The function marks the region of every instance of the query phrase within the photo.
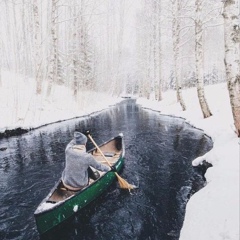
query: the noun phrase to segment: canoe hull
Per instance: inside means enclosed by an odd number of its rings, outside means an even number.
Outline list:
[[[63,222],[78,212],[103,193],[116,178],[115,172],[110,171],[105,174],[99,178],[99,179],[70,198],[62,202],[57,204],[52,208],[41,211],[35,211],[34,215],[38,231],[41,234],[45,233]],[[123,151],[115,165],[118,173],[120,171],[123,165],[124,161],[124,151]],[[53,192],[56,187],[56,185],[52,191]],[[60,181],[56,184],[57,186]]]

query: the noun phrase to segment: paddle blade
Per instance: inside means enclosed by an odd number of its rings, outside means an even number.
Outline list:
[[[138,188],[134,185],[130,184],[125,180],[122,178],[117,174],[116,175],[118,179],[118,182],[120,186],[120,188],[125,189],[132,190],[136,188]]]

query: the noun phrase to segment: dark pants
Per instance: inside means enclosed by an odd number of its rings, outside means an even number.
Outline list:
[[[100,176],[99,172],[96,170],[93,171],[89,166],[88,171],[88,177],[94,180],[97,180]]]

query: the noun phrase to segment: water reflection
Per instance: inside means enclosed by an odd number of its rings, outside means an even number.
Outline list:
[[[105,141],[121,132],[124,134],[126,147],[126,161],[121,176],[128,181],[137,185],[139,183],[140,188],[131,195],[126,191],[119,189],[116,181],[109,190],[77,215],[66,223],[40,239],[157,239],[170,240],[177,239],[183,222],[185,207],[189,196],[203,186],[204,182],[200,175],[192,168],[191,163],[193,159],[209,150],[212,146],[211,140],[199,130],[193,128],[183,120],[178,118],[173,118],[139,108],[133,101],[127,101],[99,114],[94,114],[90,117],[70,120],[66,122],[58,123],[44,127],[18,137],[0,140],[0,147],[6,147],[6,151],[1,151],[0,170],[0,188],[1,192],[0,199],[1,204],[0,211],[0,239],[39,239],[34,220],[33,213],[38,204],[49,191],[60,176],[64,165],[64,150],[66,145],[71,139],[74,130],[84,131],[90,129],[96,142],[100,143]],[[94,146],[89,142],[87,148]]]

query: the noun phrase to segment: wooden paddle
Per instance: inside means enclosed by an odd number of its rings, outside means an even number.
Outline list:
[[[130,191],[131,190],[136,188],[136,186],[128,183],[128,182],[121,177],[120,177],[118,173],[114,171],[114,172],[117,177],[120,187],[120,188],[127,189]],[[92,142],[100,153],[104,159],[108,164],[111,168],[111,164],[110,163],[105,156],[101,150],[93,139],[89,132],[87,132],[87,135]]]

